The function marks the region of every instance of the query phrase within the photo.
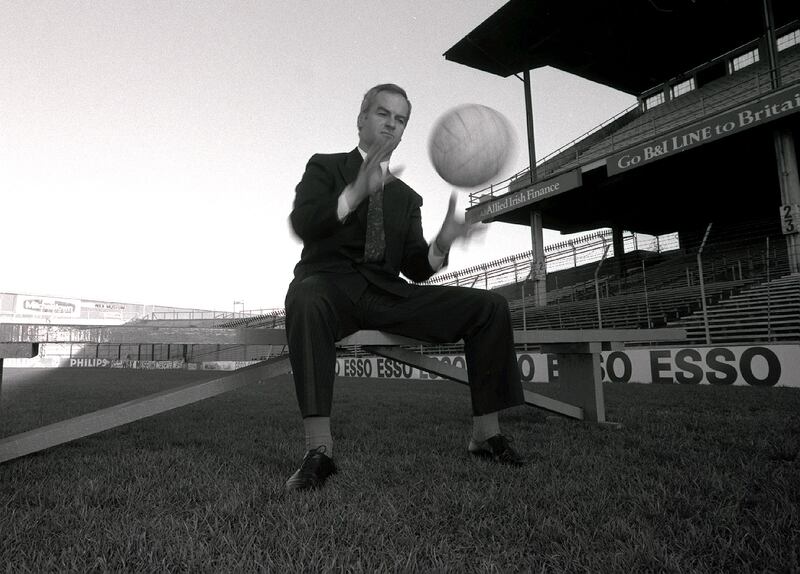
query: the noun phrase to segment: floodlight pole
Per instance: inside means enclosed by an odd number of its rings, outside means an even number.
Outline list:
[[[532,185],[536,180],[536,163],[535,144],[533,116],[530,71],[523,71],[523,77],[525,97],[527,127],[529,166],[529,175]]]

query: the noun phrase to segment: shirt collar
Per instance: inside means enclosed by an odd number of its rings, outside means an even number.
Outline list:
[[[388,159],[380,163],[380,166],[385,177],[388,171],[389,161]],[[361,154],[362,160],[366,158],[367,153],[359,147],[357,147],[357,148],[360,154]]]

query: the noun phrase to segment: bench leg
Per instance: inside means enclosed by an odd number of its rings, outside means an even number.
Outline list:
[[[26,432],[0,439],[0,463],[133,422],[157,414],[194,403],[263,380],[291,372],[288,357],[280,357],[243,368],[213,380],[190,384],[157,393]]]
[[[600,357],[600,353],[560,353],[557,358],[558,362],[559,381],[562,388],[561,399],[571,404],[579,406],[583,409],[585,420],[602,423],[606,421],[603,389],[602,384]]]
[[[392,359],[465,385],[469,384],[466,369],[458,368],[427,356],[398,347],[390,346],[364,346],[365,350],[377,355]],[[572,418],[580,420],[584,420],[584,409],[576,404],[569,404],[525,389],[524,394],[526,404]]]

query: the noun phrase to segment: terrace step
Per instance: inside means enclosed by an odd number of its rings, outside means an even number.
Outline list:
[[[689,340],[705,342],[705,322],[708,318],[708,331],[712,341],[741,342],[787,340],[800,340],[800,274],[790,274],[746,289],[740,293],[707,309],[705,316],[700,310],[690,316],[674,322],[669,325],[686,327]]]

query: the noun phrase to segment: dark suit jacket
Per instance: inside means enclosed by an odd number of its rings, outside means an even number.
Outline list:
[[[291,225],[304,244],[301,259],[296,266],[293,284],[311,275],[323,273],[337,274],[337,282],[355,302],[369,283],[400,296],[408,296],[413,288],[400,277],[399,272],[415,282],[425,281],[434,273],[428,260],[429,245],[423,235],[420,208],[423,202],[422,197],[400,180],[394,180],[385,186],[383,203],[386,246],[384,263],[363,263],[368,201],[364,201],[340,223],[337,214],[338,198],[344,188],[355,180],[363,160],[357,148],[348,153],[314,155],[309,161],[301,181],[297,186],[293,210],[290,217]]]

